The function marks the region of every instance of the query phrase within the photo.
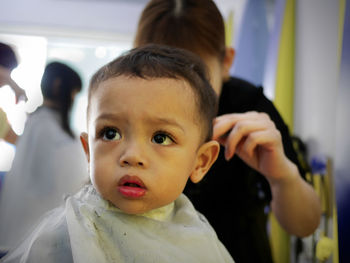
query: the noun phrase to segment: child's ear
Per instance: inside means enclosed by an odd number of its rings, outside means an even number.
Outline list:
[[[195,167],[190,176],[190,178],[193,183],[197,183],[202,180],[202,179],[213,164],[216,160],[218,156],[220,150],[220,146],[218,142],[213,140],[210,141],[205,143],[199,148],[197,155],[197,158]]]
[[[89,146],[88,141],[88,134],[84,132],[80,134],[80,140],[82,145],[87,158],[87,161],[90,162]]]

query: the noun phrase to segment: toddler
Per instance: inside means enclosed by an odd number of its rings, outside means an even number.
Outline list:
[[[196,211],[191,203],[182,193],[188,179],[195,183],[200,181],[217,158],[220,147],[217,141],[212,140],[212,122],[217,113],[217,98],[206,77],[206,71],[199,58],[187,51],[156,45],[148,45],[141,48],[134,49],[103,67],[92,77],[89,88],[87,118],[88,132],[81,135],[81,141],[89,163],[89,173],[92,184],[86,186],[75,196],[67,198],[65,205],[50,212],[45,217],[26,240],[6,257],[4,262],[185,262],[233,262],[232,258],[218,239],[213,229],[204,217]]]

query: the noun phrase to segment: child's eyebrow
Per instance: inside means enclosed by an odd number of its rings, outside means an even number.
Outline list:
[[[119,115],[114,114],[110,113],[102,113],[101,115],[97,116],[97,117],[94,122],[96,123],[97,122],[103,120],[115,120],[117,121],[121,119],[119,116]]]
[[[175,127],[179,129],[184,133],[185,133],[185,129],[175,120],[170,118],[156,117],[148,117],[150,118],[146,118],[146,121],[153,125],[161,124],[162,125],[167,125]],[[95,123],[102,120],[110,120],[119,121],[123,119],[123,118],[116,114],[110,113],[102,113],[102,114],[98,116],[95,120]]]
[[[177,127],[178,128],[184,132],[185,134],[185,131],[183,127],[175,120],[171,119],[158,117],[159,118],[153,118],[149,120],[151,122],[149,123],[159,124],[163,124]]]

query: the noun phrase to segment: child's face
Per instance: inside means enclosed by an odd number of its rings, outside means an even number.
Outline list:
[[[88,137],[88,146],[84,148],[88,156],[91,180],[95,187],[102,196],[127,213],[138,214],[169,204],[181,194],[189,177],[195,174],[199,164],[203,158],[199,156],[201,133],[201,127],[194,122],[197,114],[192,91],[187,82],[180,80],[161,78],[150,80],[120,76],[101,83],[91,98],[90,105],[88,134],[85,139]]]

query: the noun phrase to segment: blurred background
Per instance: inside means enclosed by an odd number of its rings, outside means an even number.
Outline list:
[[[293,134],[302,140],[307,147],[307,162],[312,168],[310,179],[322,198],[324,215],[319,231],[298,243],[271,224],[271,240],[276,262],[297,262],[295,255],[298,252],[298,262],[350,262],[350,252],[346,250],[350,245],[349,221],[350,207],[350,165],[349,158],[350,140],[347,132],[350,127],[350,65],[350,30],[350,2],[345,0],[215,0],[226,21],[227,33],[227,44],[232,45],[236,50],[235,62],[231,70],[233,75],[247,79],[257,85],[263,85],[265,94],[275,103]],[[29,102],[14,104],[15,97],[10,88],[6,87],[0,89],[0,106],[6,113],[13,128],[18,135],[22,133],[27,114],[32,112],[42,104],[40,81],[46,63],[54,60],[63,61],[77,70],[83,78],[83,90],[78,96],[72,112],[72,124],[75,135],[85,130],[87,97],[86,93],[89,79],[98,68],[132,47],[132,43],[139,16],[148,0],[0,0],[0,41],[9,44],[14,48],[19,59],[19,65],[12,73],[13,78],[27,93]],[[6,171],[10,169],[15,150],[14,146],[0,140],[0,171]],[[330,252],[326,255],[317,255],[317,246],[325,246]]]

